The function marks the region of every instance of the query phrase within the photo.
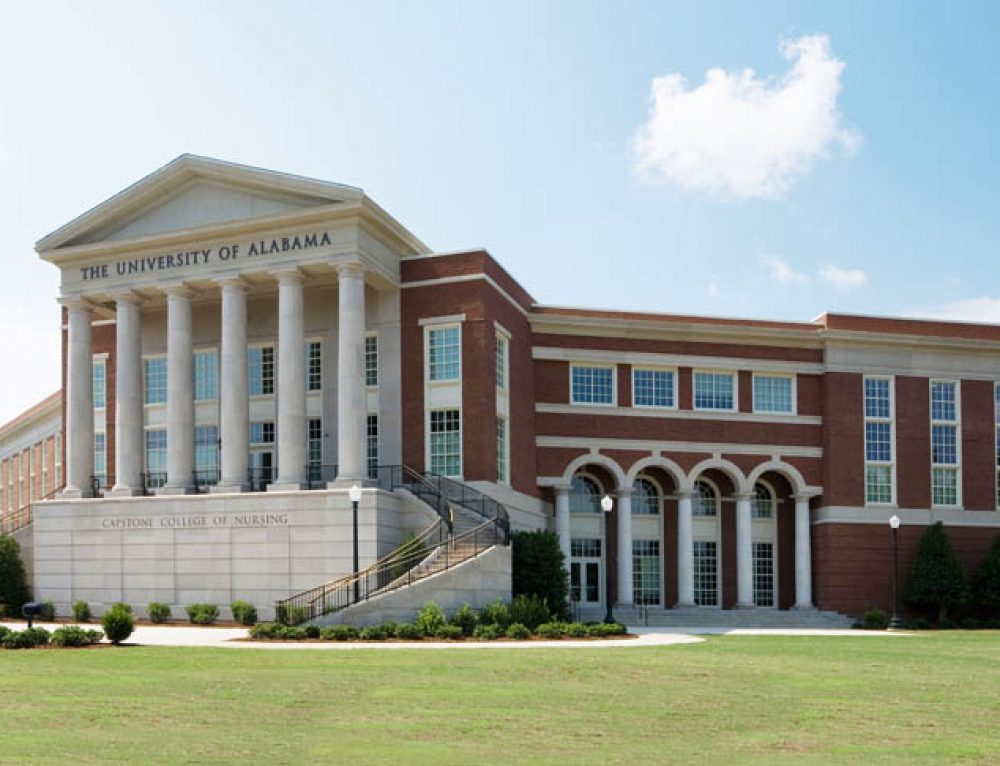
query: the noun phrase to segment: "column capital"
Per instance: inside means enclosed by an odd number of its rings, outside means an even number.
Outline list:
[[[90,312],[94,310],[95,306],[92,300],[86,296],[76,295],[60,296],[57,301],[60,305],[70,310],[82,310]]]
[[[124,290],[113,291],[109,293],[109,297],[118,304],[127,304],[139,306],[148,300],[136,291],[131,289],[122,289]]]
[[[620,499],[630,498],[632,494],[632,488],[620,488],[610,495]]]
[[[247,281],[242,275],[236,274],[216,278],[212,281],[216,284],[224,291],[226,290],[243,292],[245,293],[249,285]]]
[[[196,291],[185,282],[179,282],[160,286],[160,289],[170,298],[180,298],[189,300],[196,295]]]
[[[298,267],[290,266],[289,267],[272,269],[268,271],[268,275],[276,279],[279,284],[301,284],[304,280],[304,274]]]
[[[753,492],[739,492],[734,494],[734,498],[737,502],[742,501],[751,501],[753,498]]]
[[[367,270],[363,264],[359,261],[353,261],[333,264],[339,278],[363,278]]]
[[[567,484],[562,484],[560,485],[554,485],[553,489],[556,495],[567,494],[571,491],[571,485]]]
[[[822,493],[818,491],[807,491],[791,495],[792,499],[799,501],[805,501],[807,502],[813,498],[818,496]]]
[[[692,498],[694,494],[694,490],[688,489],[679,489],[672,494],[678,499],[688,499]]]

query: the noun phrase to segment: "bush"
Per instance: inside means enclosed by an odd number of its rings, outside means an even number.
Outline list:
[[[463,631],[461,627],[456,625],[444,624],[437,629],[434,634],[435,638],[447,640],[456,640],[463,637]]]
[[[20,555],[20,547],[16,540],[9,536],[0,534],[0,601],[4,606],[7,613],[12,616],[19,615],[22,605],[30,599],[25,570]]]
[[[404,623],[396,626],[394,633],[395,638],[403,640],[420,640],[424,636],[423,632],[417,625],[410,623]]]
[[[3,638],[3,647],[10,649],[28,649],[46,645],[50,639],[50,635],[48,631],[39,627],[32,627],[19,632],[10,632]]]
[[[40,621],[50,622],[54,621],[56,616],[56,611],[54,603],[50,598],[41,602],[41,607],[39,617]]]
[[[319,639],[321,636],[321,630],[319,626],[313,625],[309,625],[304,628],[306,635],[309,639]]]
[[[242,600],[234,600],[230,606],[235,621],[242,625],[251,626],[257,622],[257,609],[251,604]]]
[[[150,602],[147,607],[147,615],[149,620],[156,624],[161,624],[171,617],[171,608],[166,604],[158,602]]]
[[[122,610],[130,614],[134,614],[132,606],[130,604],[123,602],[114,602],[111,607],[111,609],[117,609]]]
[[[249,631],[249,637],[256,639],[270,639],[279,638],[281,631],[285,628],[280,623],[272,622],[270,623],[258,623],[252,626]]]
[[[539,625],[550,621],[550,614],[547,602],[535,595],[528,596],[523,594],[514,598],[509,607],[509,614],[511,623],[521,623],[533,631]]]
[[[13,632],[8,628],[4,626],[0,625],[0,645],[7,636]]]
[[[305,628],[296,626],[281,626],[276,632],[276,637],[282,640],[295,641],[300,641],[309,638],[308,632]]]
[[[102,625],[105,634],[111,643],[117,645],[127,639],[132,633],[134,629],[134,618],[130,611],[125,608],[120,604],[116,604],[109,611],[105,613],[102,619]]]
[[[517,532],[512,535],[513,596],[534,596],[549,605],[549,609],[558,620],[567,617],[568,581],[567,565],[556,533],[544,531]]]
[[[601,638],[624,635],[627,629],[625,625],[616,622],[614,623],[596,623],[586,626],[587,634],[590,637]]]
[[[494,623],[490,624],[483,624],[481,623],[474,628],[472,637],[476,639],[487,640],[498,640],[503,634],[503,629],[498,625]]]
[[[889,622],[889,618],[887,614],[884,610],[877,608],[866,611],[861,622],[863,629],[870,630],[884,630],[888,628]]]
[[[387,630],[384,625],[373,625],[365,627],[360,630],[359,637],[362,641],[381,641],[390,637],[390,634]]]
[[[519,640],[524,640],[531,637],[531,632],[529,628],[522,623],[514,622],[506,629],[505,634],[508,638]]]
[[[201,625],[208,625],[214,623],[218,617],[218,608],[215,604],[199,603],[189,605],[186,609],[190,622]]]
[[[100,642],[103,637],[103,632],[96,630],[88,630],[75,626],[65,626],[57,629],[53,632],[50,639],[50,643],[57,646],[68,647],[78,647],[94,645]]]
[[[353,641],[358,639],[359,635],[358,629],[355,626],[338,624],[322,629],[320,634],[322,639],[329,641]]]
[[[436,633],[437,629],[446,624],[447,621],[444,612],[438,604],[433,601],[428,601],[421,609],[415,618],[414,622],[422,631],[426,635],[432,635]]]
[[[468,603],[464,603],[453,615],[450,621],[451,624],[457,626],[461,629],[464,636],[471,636],[478,622],[478,618],[475,612]]]
[[[288,606],[280,603],[276,608],[276,620],[286,625],[297,625],[309,620],[311,616],[309,608],[305,607]]]
[[[566,625],[565,628],[565,636],[573,638],[580,638],[587,637],[589,634],[587,626],[578,622],[574,622]]]
[[[938,628],[945,630],[953,630],[959,627],[958,623],[954,620],[946,617],[938,621]]]
[[[91,613],[88,602],[81,600],[73,602],[72,607],[73,615],[75,621],[85,623],[90,621],[91,617]]]
[[[932,623],[927,618],[921,617],[916,617],[908,622],[907,627],[914,630],[926,630],[932,628]]]
[[[504,629],[512,622],[508,605],[503,602],[500,598],[498,598],[482,608],[479,613],[479,623],[487,625],[495,624]]]
[[[970,630],[974,630],[983,627],[982,621],[972,617],[966,617],[960,621],[961,629]]]
[[[914,563],[906,585],[905,598],[907,604],[918,609],[936,610],[939,623],[946,619],[950,608],[965,606],[970,600],[970,592],[967,575],[953,548],[942,522],[937,522],[928,528],[921,538]]]
[[[974,578],[973,593],[975,605],[985,614],[991,616],[1000,613],[1000,535],[998,535],[986,557],[980,565]]]
[[[534,634],[541,638],[552,639],[560,638],[564,636],[566,631],[566,626],[560,622],[549,622],[538,625]]]

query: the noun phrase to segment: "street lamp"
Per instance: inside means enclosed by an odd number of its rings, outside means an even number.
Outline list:
[[[605,594],[606,608],[605,623],[614,623],[615,619],[612,611],[611,592],[610,565],[609,567],[608,545],[609,537],[608,529],[610,514],[613,507],[613,500],[607,493],[600,501],[601,508],[604,513],[604,550],[605,572]]]
[[[899,629],[903,627],[902,622],[898,615],[898,529],[900,525],[900,518],[895,514],[888,520],[892,531],[893,556],[892,589],[893,612],[889,624],[889,628],[894,629]]]
[[[360,568],[359,563],[358,518],[358,506],[362,493],[361,488],[356,482],[348,491],[349,498],[352,504],[353,518],[353,570],[355,574],[354,587],[354,603],[359,603],[359,582],[357,575]]]

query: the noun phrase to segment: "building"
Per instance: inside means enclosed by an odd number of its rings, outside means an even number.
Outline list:
[[[450,477],[500,503],[515,528],[550,528],[558,533],[569,564],[573,596],[585,610],[611,601],[660,608],[814,609],[854,614],[889,602],[889,516],[901,517],[901,563],[905,568],[926,525],[943,519],[967,565],[978,564],[1000,529],[997,511],[997,401],[1000,376],[1000,327],[829,314],[810,322],[773,322],[560,308],[539,304],[486,251],[435,253],[358,189],[185,155],[37,242],[38,254],[61,269],[64,332],[65,488],[58,498],[36,503],[33,539],[36,594],[67,605],[71,600],[188,603],[246,598],[262,606],[352,572],[349,487],[361,484],[361,567],[391,553],[406,534],[428,524],[427,504],[383,481],[387,466],[407,466],[422,474]],[[506,557],[497,577],[477,589],[500,592]],[[600,503],[606,494],[614,507],[605,520]]]

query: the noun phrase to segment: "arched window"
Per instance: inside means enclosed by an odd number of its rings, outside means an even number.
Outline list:
[[[595,480],[587,476],[576,475],[572,478],[569,496],[570,513],[596,513],[600,512],[601,489]]]
[[[632,511],[633,515],[659,515],[660,500],[659,492],[655,484],[644,478],[638,478],[633,482],[632,495]]]
[[[718,516],[719,499],[716,491],[712,484],[703,480],[697,480],[695,487],[695,491],[692,500],[692,514],[695,516]]]
[[[763,483],[757,482],[754,487],[751,509],[752,513],[752,518],[761,519],[767,519],[774,517],[774,508],[775,502],[774,497],[769,487]]]

